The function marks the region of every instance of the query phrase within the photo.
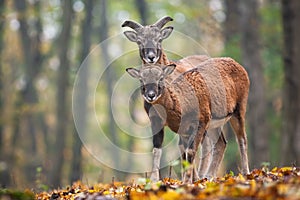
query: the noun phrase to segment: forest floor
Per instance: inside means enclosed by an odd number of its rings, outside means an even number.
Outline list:
[[[236,175],[232,173],[227,174],[223,177],[217,178],[210,180],[204,179],[197,181],[192,184],[184,184],[178,180],[166,178],[159,182],[153,183],[146,179],[141,179],[136,182],[128,183],[114,182],[107,184],[99,183],[92,186],[85,185],[80,182],[76,182],[71,186],[62,189],[38,193],[34,193],[30,191],[19,192],[16,194],[9,190],[0,190],[0,200],[19,199],[39,199],[43,200],[66,199],[73,199],[77,200],[88,199],[108,200],[117,199],[128,199],[132,200],[147,199],[151,200],[162,199],[220,199],[224,200],[231,199],[284,199],[293,200],[300,199],[300,167],[284,167],[282,168],[275,168],[271,170],[267,168],[257,169],[253,170],[249,175],[244,176],[240,174]]]

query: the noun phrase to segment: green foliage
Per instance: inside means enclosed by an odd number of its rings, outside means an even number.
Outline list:
[[[49,186],[43,183],[42,179],[43,173],[42,167],[37,167],[36,170],[36,187],[38,190],[45,191],[49,189]]]
[[[262,162],[261,165],[262,168],[266,168],[270,167],[270,162]]]
[[[0,199],[5,199],[22,200],[34,200],[35,198],[35,194],[30,191],[20,191],[8,189],[1,189],[0,187]]]
[[[282,50],[283,45],[282,28],[281,23],[277,23],[281,21],[281,12],[279,4],[269,4],[262,8],[260,12],[262,21],[261,31],[261,35],[263,48],[262,47],[263,53],[263,57],[265,65],[265,73],[267,81],[269,87],[273,89],[277,89],[277,90],[282,88],[283,80],[283,75]]]
[[[191,167],[191,165],[187,160],[183,160],[182,162],[183,170],[186,171]]]
[[[144,184],[149,184],[151,182],[150,179],[146,178],[138,178],[137,183],[137,184],[146,185]]]
[[[240,35],[237,34],[237,35],[232,36],[229,41],[225,44],[225,48],[223,54],[222,52],[222,56],[227,56],[232,58],[239,62],[241,62],[241,56],[240,39]]]
[[[267,172],[269,172],[269,168],[271,164],[269,163],[271,162],[262,162],[261,165],[262,171]]]
[[[271,4],[267,4],[261,8],[260,12],[261,20],[262,25],[261,25],[262,51],[263,60],[264,64],[264,71],[267,88],[268,112],[268,120],[270,125],[269,127],[271,131],[272,135],[270,137],[270,143],[271,151],[270,149],[271,159],[274,165],[278,165],[279,155],[280,138],[282,117],[281,115],[282,103],[282,95],[284,75],[282,54],[283,42],[281,19],[281,13],[280,4],[276,3]]]

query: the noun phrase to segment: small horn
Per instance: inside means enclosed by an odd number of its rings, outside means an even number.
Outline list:
[[[135,30],[139,28],[140,28],[144,27],[142,25],[138,23],[133,21],[127,21],[129,20],[125,21],[121,26],[123,27],[127,27],[126,26],[131,28]]]
[[[167,23],[170,21],[174,21],[173,20],[171,17],[167,16],[166,16],[162,18],[152,25],[155,26],[156,26],[160,29]]]

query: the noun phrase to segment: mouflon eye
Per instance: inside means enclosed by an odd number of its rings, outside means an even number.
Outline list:
[[[146,86],[142,85],[141,88],[142,93],[145,93],[146,88],[144,87]]]
[[[158,84],[158,90],[162,90],[163,86],[164,86],[163,79],[161,79]]]
[[[158,88],[158,90],[162,90],[162,87],[159,83]]]

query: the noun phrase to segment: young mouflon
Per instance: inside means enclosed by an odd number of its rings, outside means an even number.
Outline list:
[[[194,160],[199,144],[203,142],[205,134],[209,134],[208,130],[221,127],[229,121],[233,127],[239,147],[241,156],[241,169],[243,174],[249,173],[247,150],[247,138],[245,128],[245,117],[249,86],[249,79],[246,70],[231,58],[211,58],[199,65],[195,68],[187,71],[180,75],[174,80],[169,78],[176,68],[176,64],[172,64],[165,66],[161,66],[157,64],[145,64],[140,69],[128,68],[126,70],[131,76],[140,80],[141,86],[141,92],[144,99],[153,109],[146,109],[148,115],[150,119],[153,132],[153,140],[154,148],[153,167],[151,177],[153,181],[159,180],[159,171],[162,145],[164,134],[163,130],[164,126],[168,126],[171,130],[179,134],[180,138],[179,146],[182,152],[182,158],[193,164]],[[212,158],[210,163],[206,163],[208,165],[208,171],[201,175],[212,177],[216,175],[219,165],[223,158],[226,143],[224,137],[220,137],[217,142],[212,153]],[[184,176],[184,181],[189,182],[199,177],[195,170],[188,170]]]

